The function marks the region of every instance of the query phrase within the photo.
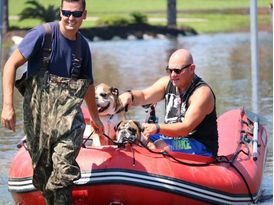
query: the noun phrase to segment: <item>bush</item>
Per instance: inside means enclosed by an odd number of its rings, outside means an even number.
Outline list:
[[[142,14],[141,12],[135,11],[136,12],[132,12],[130,15],[132,18],[132,23],[137,24],[146,24],[148,23],[148,19],[146,15]]]
[[[148,19],[147,16],[139,12],[134,12],[130,13],[130,18],[123,17],[121,16],[107,16],[99,18],[95,23],[96,26],[125,26],[131,24],[146,24],[148,23]]]
[[[131,20],[127,18],[119,16],[104,16],[106,17],[102,17],[95,22],[96,26],[114,26],[129,25],[131,22]]]

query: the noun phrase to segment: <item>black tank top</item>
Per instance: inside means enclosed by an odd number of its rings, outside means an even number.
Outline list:
[[[175,87],[170,80],[165,91],[165,123],[170,124],[168,123],[183,122],[185,114],[188,107],[188,101],[194,90],[202,85],[206,85],[209,87],[199,76],[195,76],[191,84],[187,90],[183,94],[179,94]],[[208,151],[212,152],[217,157],[218,147],[218,140],[217,121],[216,107],[214,102],[214,108],[212,112],[206,116],[204,120],[190,133],[189,133],[187,137],[190,137],[195,139],[203,144],[207,147]],[[214,96],[214,100],[215,102],[215,96],[211,88],[210,88]]]

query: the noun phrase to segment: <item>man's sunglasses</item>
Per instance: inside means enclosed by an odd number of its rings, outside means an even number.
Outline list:
[[[63,16],[68,17],[70,17],[72,15],[74,17],[78,18],[82,16],[83,15],[83,11],[73,11],[65,10],[61,10]]]
[[[192,65],[193,64],[189,64],[185,66],[183,66],[180,68],[178,68],[170,69],[168,65],[166,68],[166,71],[170,74],[172,74],[173,70],[176,74],[179,74],[185,69]]]

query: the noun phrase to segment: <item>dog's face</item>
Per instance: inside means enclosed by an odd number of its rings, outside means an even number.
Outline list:
[[[137,121],[129,120],[123,120],[117,125],[116,130],[116,135],[117,141],[118,143],[127,142],[133,142],[137,140],[135,139],[141,140],[141,126]]]
[[[95,87],[95,98],[98,109],[99,115],[105,115],[114,114],[117,109],[118,100],[119,92],[117,88],[114,88],[107,85],[103,83],[101,83]]]

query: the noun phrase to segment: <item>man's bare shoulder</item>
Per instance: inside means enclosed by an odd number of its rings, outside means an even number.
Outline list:
[[[194,91],[189,100],[189,103],[197,106],[201,108],[206,112],[206,114],[210,113],[214,107],[214,96],[209,86],[205,85],[203,85],[199,87]]]
[[[202,85],[200,86],[195,90],[193,94],[197,95],[198,96],[202,95],[209,96],[213,96],[213,95],[212,91],[208,85]]]

